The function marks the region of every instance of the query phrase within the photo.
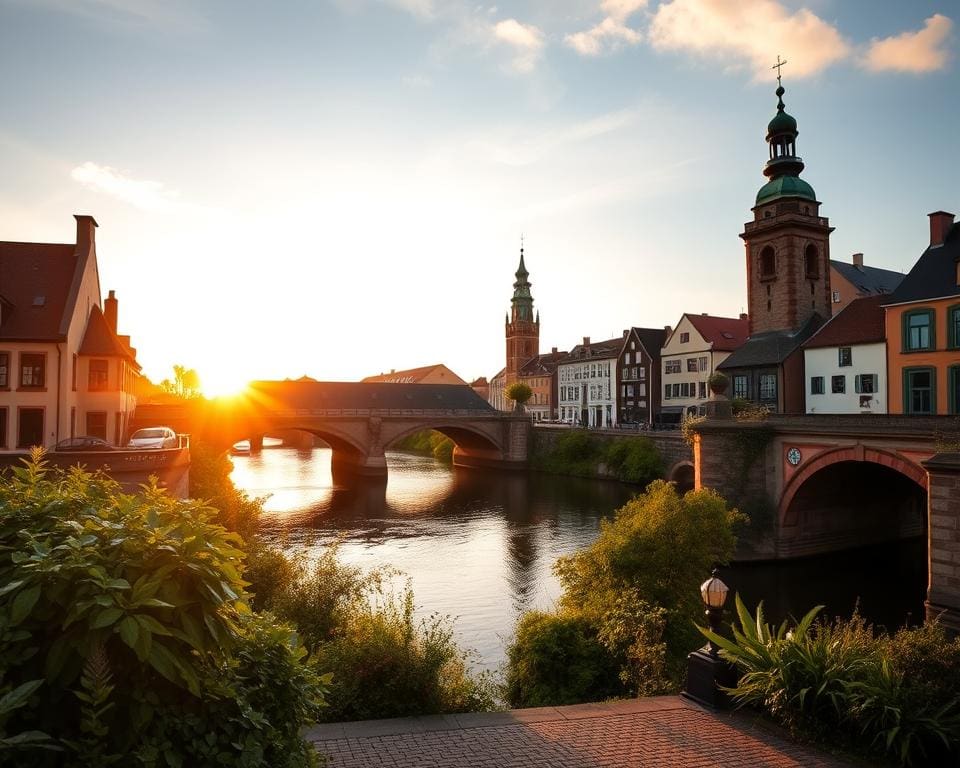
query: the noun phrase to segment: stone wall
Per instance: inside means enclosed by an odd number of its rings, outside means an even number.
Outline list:
[[[929,581],[927,604],[927,616],[939,616],[942,624],[955,632],[960,632],[960,453],[937,455],[923,463],[929,475],[929,529],[928,533]]]

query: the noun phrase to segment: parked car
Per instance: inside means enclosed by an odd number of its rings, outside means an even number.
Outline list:
[[[138,429],[132,434],[127,444],[127,448],[144,449],[173,448],[179,447],[179,441],[177,436],[173,429],[163,426]]]
[[[103,451],[110,451],[115,450],[114,446],[110,445],[107,441],[101,438],[92,436],[77,436],[62,440],[53,447],[53,452]]]

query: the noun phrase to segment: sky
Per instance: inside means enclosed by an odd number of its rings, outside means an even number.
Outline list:
[[[131,334],[145,373],[156,381],[168,376],[174,363],[197,369],[208,393],[226,392],[251,378],[353,380],[381,372],[443,362],[467,380],[495,374],[504,365],[504,328],[522,237],[541,326],[541,350],[569,349],[584,337],[611,338],[630,326],[673,326],[684,311],[736,316],[746,305],[743,232],[766,162],[765,128],[776,108],[774,62],[782,56],[786,108],[799,122],[797,151],[832,227],[831,257],[844,260],[861,251],[867,265],[908,271],[928,242],[927,214],[940,209],[960,213],[958,0],[522,0],[492,4],[452,0],[0,0],[0,241],[74,242],[74,212],[95,216],[102,290],[117,290],[121,333]]]

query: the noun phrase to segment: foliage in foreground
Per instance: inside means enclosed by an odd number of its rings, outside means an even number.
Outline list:
[[[637,436],[618,438],[611,441],[602,440],[583,430],[568,430],[558,436],[554,445],[548,450],[539,449],[531,459],[535,468],[549,473],[583,477],[597,477],[603,468],[619,480],[644,486],[663,476],[664,470],[661,456],[653,441],[646,437]]]
[[[448,464],[452,462],[455,445],[450,438],[434,430],[423,430],[407,436],[391,446],[393,448],[421,453],[430,454],[437,460]]]
[[[276,550],[264,549],[253,552],[247,573],[256,606],[263,606],[296,626],[320,668],[332,670],[334,674],[322,718],[329,721],[348,720],[486,710],[494,708],[495,689],[488,676],[469,673],[470,654],[461,650],[454,640],[450,619],[436,616],[418,622],[414,616],[414,598],[409,586],[397,593],[391,590],[398,574],[387,569],[365,573],[338,560],[336,547],[328,547],[312,561],[303,555],[289,557]]]
[[[532,706],[596,700],[615,695],[652,695],[676,690],[684,674],[686,655],[699,644],[695,623],[702,615],[698,586],[716,563],[727,561],[735,546],[734,528],[742,517],[711,490],[692,491],[680,497],[672,484],[657,480],[617,512],[613,521],[603,523],[597,541],[582,551],[559,559],[554,567],[564,589],[557,612],[549,614],[535,613],[522,616],[508,654],[507,681],[508,699],[513,706]],[[577,675],[575,670],[560,671],[565,656],[583,665],[584,675]]]
[[[300,726],[317,719],[325,684],[289,626],[251,613],[244,600],[241,539],[211,521],[215,512],[199,503],[174,500],[155,487],[127,496],[112,479],[75,470],[49,470],[36,455],[30,464],[10,470],[0,484],[0,678],[17,698],[17,708],[0,714],[5,746],[17,748],[0,750],[0,765],[277,766],[314,765],[316,758],[298,734]],[[56,746],[63,752],[37,752],[35,746]],[[24,736],[33,732],[49,735],[47,740]]]
[[[720,646],[722,655],[737,665],[743,675],[731,694],[738,703],[756,706],[796,732],[902,765],[954,765],[960,757],[960,638],[949,641],[941,627],[933,622],[916,629],[904,628],[893,634],[877,633],[858,616],[829,623],[816,620],[820,607],[813,608],[791,629],[786,621],[776,629],[765,622],[761,603],[754,618],[737,595],[736,606],[741,626],[734,626],[732,640],[700,630]]]

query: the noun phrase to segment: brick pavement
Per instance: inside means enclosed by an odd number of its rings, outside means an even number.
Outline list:
[[[670,696],[597,704],[519,710],[318,725],[306,734],[329,759],[331,768],[626,768],[850,768],[851,764],[788,740],[781,734],[741,714],[713,713],[679,697]]]

